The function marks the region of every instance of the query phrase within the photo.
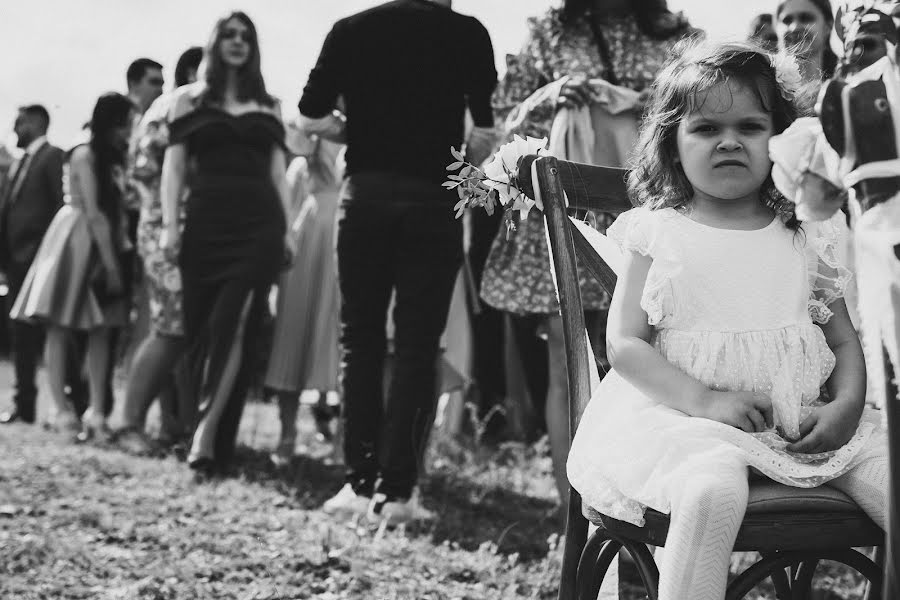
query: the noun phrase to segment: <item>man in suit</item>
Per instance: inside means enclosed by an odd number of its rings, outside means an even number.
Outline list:
[[[23,156],[11,167],[10,174],[0,194],[0,268],[7,276],[8,288],[6,312],[8,312],[18,293],[49,225],[63,201],[62,180],[63,151],[47,142],[46,134],[50,121],[48,111],[40,104],[20,107],[14,126],[18,147],[24,150]],[[32,424],[35,420],[37,389],[35,383],[36,368],[42,345],[43,330],[39,325],[15,321],[9,324],[15,373],[15,408],[11,411],[0,414],[0,424],[21,421]]]

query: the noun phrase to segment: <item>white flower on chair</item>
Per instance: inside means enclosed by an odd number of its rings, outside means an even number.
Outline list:
[[[526,196],[517,186],[513,176],[520,158],[526,155],[544,153],[547,143],[547,138],[538,139],[531,137],[523,138],[517,135],[512,141],[502,146],[483,170],[465,160],[461,153],[455,149],[450,149],[455,161],[446,167],[448,171],[460,170],[458,175],[450,175],[443,185],[449,189],[456,189],[460,199],[455,207],[457,218],[468,208],[483,206],[491,215],[497,201],[507,212],[507,226],[514,229],[514,224],[510,217],[511,211],[518,211],[521,218],[526,218],[532,207],[536,205],[534,200]]]

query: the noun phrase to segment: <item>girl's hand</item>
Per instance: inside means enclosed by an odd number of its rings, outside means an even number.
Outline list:
[[[838,449],[847,443],[853,436],[856,431],[859,421],[859,409],[854,405],[846,402],[834,401],[826,405],[815,408],[811,414],[800,424],[800,440],[786,447],[788,451],[799,453],[810,454],[820,453]]]
[[[573,73],[560,90],[557,102],[560,107],[578,108],[590,104],[592,97],[592,91],[586,74],[582,73]]]
[[[773,412],[771,400],[767,395],[761,393],[747,392],[722,392],[710,390],[708,394],[701,400],[703,408],[701,414],[693,415],[713,420],[741,429],[748,433],[761,432],[773,426]]]

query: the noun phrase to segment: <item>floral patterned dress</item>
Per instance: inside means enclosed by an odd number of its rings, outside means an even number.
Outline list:
[[[591,78],[609,79],[589,18],[585,16],[565,26],[560,22],[560,9],[552,9],[542,17],[529,19],[529,38],[519,55],[507,57],[508,69],[495,94],[493,102],[495,113],[502,123],[517,123],[513,128],[502,126],[507,134],[529,135],[537,138],[548,137],[557,108],[554,96],[539,103],[527,102],[528,115],[522,118],[523,102],[537,91],[567,75],[580,72]],[[559,306],[552,279],[543,217],[539,211],[533,209],[527,219],[520,220],[514,231],[501,230],[495,239],[485,266],[480,296],[491,306],[515,314],[558,314]],[[640,30],[634,17],[611,20],[600,27],[610,51],[610,62],[621,85],[641,92],[650,85],[666,60],[674,39],[653,39]],[[580,281],[583,305],[586,310],[608,309],[609,297],[596,282],[582,274]],[[604,230],[612,220],[602,216],[596,220],[598,229]]]
[[[134,190],[140,199],[140,215],[137,234],[137,247],[144,264],[152,327],[159,335],[180,336],[184,334],[181,280],[180,271],[176,263],[168,258],[158,246],[163,226],[160,192],[161,171],[165,150],[169,143],[169,132],[167,118],[174,97],[167,95],[156,100],[143,117],[136,133],[131,165],[130,179]],[[184,203],[182,198],[179,222],[183,224]]]

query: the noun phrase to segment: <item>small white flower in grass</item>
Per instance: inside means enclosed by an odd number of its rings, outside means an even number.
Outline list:
[[[784,98],[788,100],[793,100],[803,83],[799,65],[793,55],[783,52],[779,52],[771,57],[771,62],[776,74],[776,81],[780,88],[781,93]]]

